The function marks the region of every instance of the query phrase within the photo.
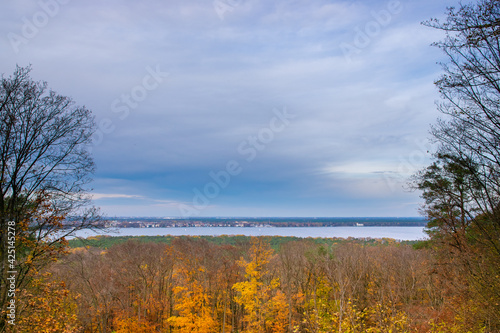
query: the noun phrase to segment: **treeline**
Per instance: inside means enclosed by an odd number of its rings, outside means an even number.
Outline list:
[[[120,236],[98,235],[85,238],[74,238],[68,241],[69,248],[88,247],[97,247],[103,249],[107,249],[115,245],[124,243],[130,240],[146,243],[158,243],[171,244],[174,240],[181,239],[200,239],[216,245],[226,245],[239,246],[242,244],[247,244],[252,237],[243,235],[197,236],[175,236],[171,235],[151,236]],[[386,245],[393,244],[396,240],[389,238],[355,238],[351,237],[347,238],[334,237],[332,238],[310,237],[308,240],[319,245],[328,246],[341,243],[356,243],[365,246],[374,245]],[[286,236],[261,236],[259,237],[269,244],[273,250],[277,251],[286,243],[303,239],[302,237]],[[428,245],[428,240],[410,241],[398,241],[399,244],[413,245],[416,248],[424,247]]]
[[[466,299],[460,288],[460,274],[453,266],[443,267],[436,266],[431,249],[415,249],[411,246],[387,240],[375,246],[354,240],[321,245],[311,239],[297,239],[282,243],[277,251],[272,249],[268,239],[260,237],[250,238],[233,245],[217,244],[198,237],[176,237],[169,244],[129,240],[106,249],[88,246],[72,249],[69,254],[36,277],[27,289],[22,309],[22,319],[17,326],[18,332],[285,332],[480,332],[480,327],[474,319],[481,310],[481,304]]]

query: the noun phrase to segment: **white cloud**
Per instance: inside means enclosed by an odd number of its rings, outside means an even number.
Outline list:
[[[388,173],[397,172],[397,164],[391,163],[384,161],[378,161],[369,160],[362,162],[355,162],[347,164],[340,164],[328,166],[324,168],[322,172],[328,174],[332,174],[336,177],[343,175],[353,175],[368,176],[381,173]]]
[[[141,199],[145,197],[138,195],[131,195],[116,193],[91,193],[91,196],[93,200],[107,199],[118,199],[116,198],[125,199]]]

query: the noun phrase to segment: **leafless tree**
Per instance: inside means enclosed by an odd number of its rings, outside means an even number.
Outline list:
[[[471,190],[476,207],[481,213],[492,214],[500,203],[500,8],[500,1],[482,0],[476,4],[462,5],[457,9],[450,8],[446,22],[431,20],[424,24],[445,31],[445,37],[442,41],[435,43],[448,56],[448,61],[442,65],[444,73],[436,83],[443,98],[443,102],[439,104],[439,109],[445,116],[432,129],[432,135],[440,145],[439,156],[450,156],[470,169],[471,174],[475,177],[474,186],[480,185],[480,191],[475,188]],[[491,216],[494,221],[500,226],[500,220],[495,216]]]
[[[31,67],[18,67],[11,77],[1,77],[0,86],[0,237],[1,274],[0,305],[3,310],[7,300],[7,271],[17,271],[16,286],[21,288],[28,273],[38,259],[42,262],[55,253],[54,250],[64,242],[64,237],[77,230],[91,226],[96,211],[88,207],[87,186],[94,168],[94,163],[87,149],[94,130],[94,121],[91,111],[81,106],[77,106],[71,98],[60,95],[49,89],[46,82],[36,82],[30,78]],[[16,268],[12,269],[8,260],[8,245],[15,245],[8,241],[9,231],[16,234],[15,250],[16,254]],[[5,323],[3,319],[0,323],[1,332]],[[22,259],[29,256],[30,260],[26,262]]]
[[[492,314],[487,319],[495,329],[500,329],[498,278],[500,263],[500,2],[496,0],[480,0],[471,4],[461,4],[456,8],[449,8],[446,20],[442,22],[434,19],[423,24],[444,31],[446,38],[434,44],[447,55],[447,62],[442,64],[444,73],[436,83],[443,100],[439,105],[439,111],[444,115],[431,130],[433,138],[439,146],[434,163],[416,177],[417,188],[423,190],[423,196],[426,201],[425,210],[431,222],[431,235],[439,237],[441,249],[458,255],[469,278]]]

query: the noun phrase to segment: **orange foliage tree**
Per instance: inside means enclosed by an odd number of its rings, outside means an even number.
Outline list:
[[[26,288],[20,292],[20,297],[23,301],[20,310],[22,314],[14,329],[10,328],[12,332],[27,333],[35,332],[48,333],[70,333],[80,331],[81,325],[77,317],[77,304],[78,296],[73,295],[66,287],[65,282],[52,279],[50,273],[35,274]]]
[[[175,302],[173,315],[168,318],[169,323],[176,328],[175,332],[197,332],[202,333],[219,332],[219,327],[216,316],[214,295],[210,291],[211,282],[215,282],[209,271],[212,268],[207,265],[209,264],[212,250],[210,245],[206,242],[195,242],[187,240],[180,240],[174,244],[177,246],[176,257],[179,261],[174,274],[177,283],[173,290],[174,304]]]

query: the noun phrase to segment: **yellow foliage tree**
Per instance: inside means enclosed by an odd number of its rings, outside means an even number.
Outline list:
[[[218,326],[216,321],[213,317],[212,312],[209,306],[209,299],[208,295],[203,288],[200,283],[193,280],[189,287],[178,286],[174,288],[174,293],[176,301],[174,308],[177,312],[177,316],[172,316],[168,318],[168,322],[176,328],[176,332],[192,332],[205,333],[218,332]]]
[[[20,318],[14,327],[16,332],[23,333],[39,332],[42,333],[68,333],[77,332],[80,328],[77,316],[77,308],[76,301],[78,297],[70,294],[66,287],[64,282],[56,281],[51,281],[50,274],[47,273],[43,274],[37,274],[25,290],[22,291],[19,298],[22,303],[20,311]]]
[[[146,333],[155,332],[157,328],[153,324],[146,320],[140,320],[135,317],[131,317],[124,313],[119,313],[114,317],[113,324],[115,329],[114,333]]]
[[[272,291],[277,289],[279,285],[279,278],[272,279],[267,268],[273,255],[273,251],[268,244],[260,238],[252,238],[252,245],[250,251],[250,262],[243,259],[239,260],[239,265],[245,268],[245,281],[239,282],[233,285],[238,294],[235,298],[236,302],[244,307],[245,314],[243,319],[246,325],[246,332],[250,333],[267,331],[266,328],[270,325],[278,332],[282,332],[281,328],[287,326],[288,321],[275,324],[271,323],[268,311],[275,312],[281,320],[288,317],[287,307],[284,295],[276,295],[275,299],[272,298]],[[276,312],[276,306],[280,306],[283,308]],[[273,307],[273,302],[267,303],[272,299],[275,305]]]
[[[212,306],[213,300],[209,290],[209,287],[207,267],[201,262],[203,255],[200,251],[199,244],[191,242],[177,243],[179,247],[176,254],[179,264],[174,274],[176,285],[173,289],[174,313],[167,318],[167,322],[175,329],[174,332],[191,332],[206,333],[219,332],[219,324],[216,319],[216,312]]]

